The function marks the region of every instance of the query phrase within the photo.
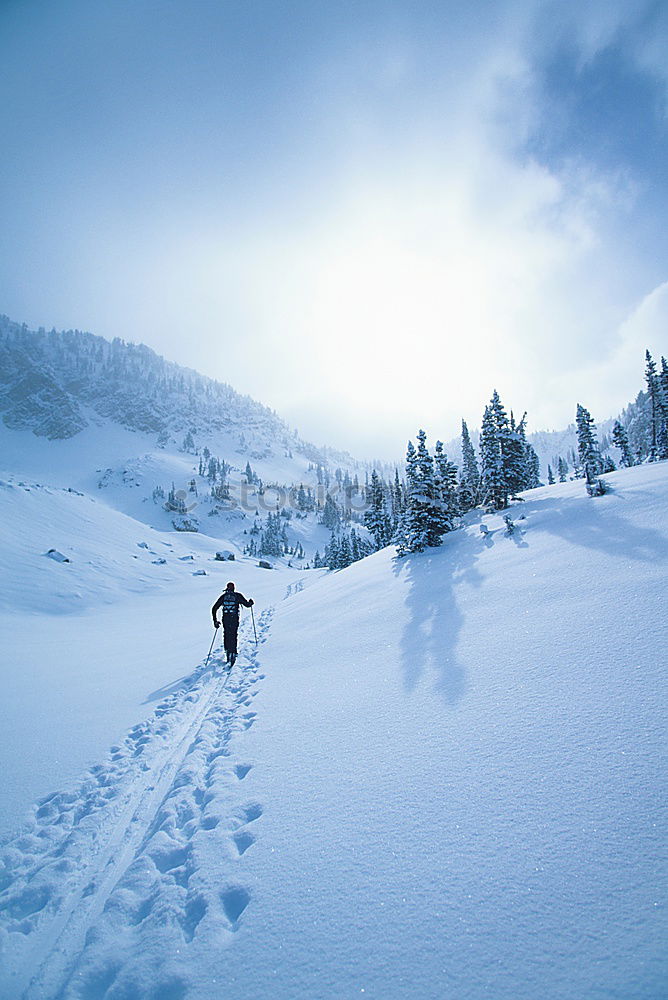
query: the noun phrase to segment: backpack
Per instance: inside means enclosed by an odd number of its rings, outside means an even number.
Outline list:
[[[233,591],[226,591],[223,596],[222,609],[223,615],[238,615],[238,603],[236,593]]]

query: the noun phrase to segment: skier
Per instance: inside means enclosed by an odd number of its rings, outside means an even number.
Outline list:
[[[253,599],[248,600],[241,594],[235,591],[235,583],[229,582],[224,593],[218,599],[212,607],[213,624],[217,630],[220,626],[217,616],[218,610],[222,608],[222,621],[224,633],[224,646],[228,663],[233,666],[237,656],[237,638],[239,623],[239,606],[252,607],[254,603]]]

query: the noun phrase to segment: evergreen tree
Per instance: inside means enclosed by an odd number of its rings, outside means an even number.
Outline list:
[[[396,533],[405,504],[404,488],[399,477],[399,471],[395,467],[395,476],[392,488],[392,535]]]
[[[341,568],[345,568],[353,562],[349,538],[347,534],[343,533],[340,539],[338,549],[338,566]]]
[[[384,488],[374,468],[372,475],[367,497],[368,506],[364,516],[364,523],[374,537],[377,551],[389,543],[392,533],[390,518],[387,511],[386,497]]]
[[[443,450],[443,445],[441,441],[437,441],[435,449],[434,461],[435,479],[435,495],[440,511],[440,515],[437,519],[437,525],[442,535],[453,530],[455,518],[459,515],[459,504],[457,467],[449,460]]]
[[[563,483],[567,481],[568,468],[569,468],[567,461],[559,455],[557,467],[559,479],[559,482]]]
[[[331,494],[327,494],[323,510],[321,522],[325,527],[332,531],[338,529],[340,524],[341,518],[339,508]]]
[[[462,474],[460,482],[460,493],[462,509],[467,510],[476,506],[480,497],[480,474],[477,460],[466,422],[462,420],[461,444],[462,456]]]
[[[504,468],[504,476],[509,494],[513,497],[527,487],[529,478],[527,444],[525,434],[525,414],[519,424],[516,425],[514,415],[511,410],[505,453],[502,457]]]
[[[619,421],[616,421],[613,427],[612,438],[615,445],[621,452],[620,466],[624,467],[630,467],[634,465],[634,460],[631,452],[627,433]]]
[[[399,553],[423,551],[427,547],[439,545],[444,532],[442,503],[437,493],[434,461],[426,446],[426,433],[421,429],[417,434],[418,444],[417,450],[409,440],[406,459],[406,489],[405,504],[397,537]]]
[[[426,540],[420,520],[420,512],[419,501],[421,484],[416,452],[413,442],[409,440],[407,447],[406,462],[406,482],[404,506],[401,515],[398,531],[398,550],[400,555],[410,552],[423,551],[426,544]]]
[[[602,473],[602,462],[598,445],[595,425],[589,412],[582,405],[577,404],[576,418],[579,458],[586,480],[588,492],[593,495],[602,491],[602,485],[597,478]]]
[[[287,545],[287,537],[285,533],[285,527],[281,523],[281,519],[278,513],[272,514],[270,511],[267,515],[265,528],[260,537],[259,551],[267,555],[278,557],[282,555]]]
[[[646,361],[645,375],[651,407],[650,438],[648,461],[653,462],[657,460],[658,456],[658,430],[660,409],[659,406],[659,386],[657,374],[656,364],[647,348],[645,357]]]
[[[501,458],[502,488],[505,497],[504,508],[508,503],[508,495],[510,491],[509,476],[512,462],[511,458],[514,454],[514,437],[511,431],[509,421],[504,407],[496,390],[494,390],[490,404],[493,417],[496,427]]]
[[[483,504],[489,504],[498,510],[508,507],[508,490],[505,482],[499,433],[492,406],[487,406],[484,411],[481,432],[481,453],[482,469],[481,473],[482,493]]]
[[[329,542],[325,549],[324,558],[325,565],[331,570],[339,568],[339,549],[337,539],[334,531],[332,531]]]
[[[661,371],[657,376],[657,399],[660,416],[660,426],[658,434],[658,457],[662,460],[668,459],[668,364],[665,357],[662,356],[661,361],[662,366]]]
[[[426,545],[430,547],[440,544],[442,532],[442,517],[439,500],[436,489],[434,466],[434,461],[426,446],[426,433],[421,429],[417,435],[418,444],[416,454],[420,488],[419,492],[414,497],[418,504],[422,528]]]
[[[532,489],[543,485],[540,480],[540,462],[537,454],[532,446],[527,441],[526,446],[526,489]]]
[[[549,463],[547,468],[548,474],[548,485],[554,485],[555,483],[555,478],[550,464]]]

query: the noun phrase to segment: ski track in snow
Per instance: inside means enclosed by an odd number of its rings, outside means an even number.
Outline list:
[[[115,984],[126,996],[141,988],[132,980],[134,965],[143,953],[149,963],[151,935],[171,933],[173,950],[189,946],[196,938],[201,921],[209,914],[230,938],[236,931],[252,896],[240,879],[239,862],[257,839],[254,825],[263,813],[261,804],[238,797],[252,765],[234,761],[230,744],[235,734],[250,729],[257,718],[251,707],[262,674],[259,667],[258,650],[250,640],[252,653],[228,673],[219,652],[192,674],[180,689],[163,700],[149,719],[131,729],[122,744],[112,746],[108,761],[91,768],[79,789],[49,795],[35,805],[32,823],[3,847],[0,868],[0,955],[4,969],[0,979],[2,1000],[101,997]],[[150,968],[151,996],[174,1000],[184,995],[186,986],[178,977],[161,976],[158,967]],[[211,873],[200,869],[200,838],[218,836],[223,864],[212,885]],[[266,640],[273,612],[270,607],[258,619],[258,643]],[[127,962],[119,960],[118,938],[122,938]]]

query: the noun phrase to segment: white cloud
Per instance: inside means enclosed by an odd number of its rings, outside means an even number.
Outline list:
[[[645,363],[645,352],[647,348],[657,361],[668,352],[668,280],[646,295],[637,303],[619,326],[614,337],[610,338],[610,349],[593,364],[571,368],[551,381],[550,391],[563,393],[567,391],[590,410],[597,420],[617,415],[626,404],[634,399],[639,390],[645,388],[643,376]]]

